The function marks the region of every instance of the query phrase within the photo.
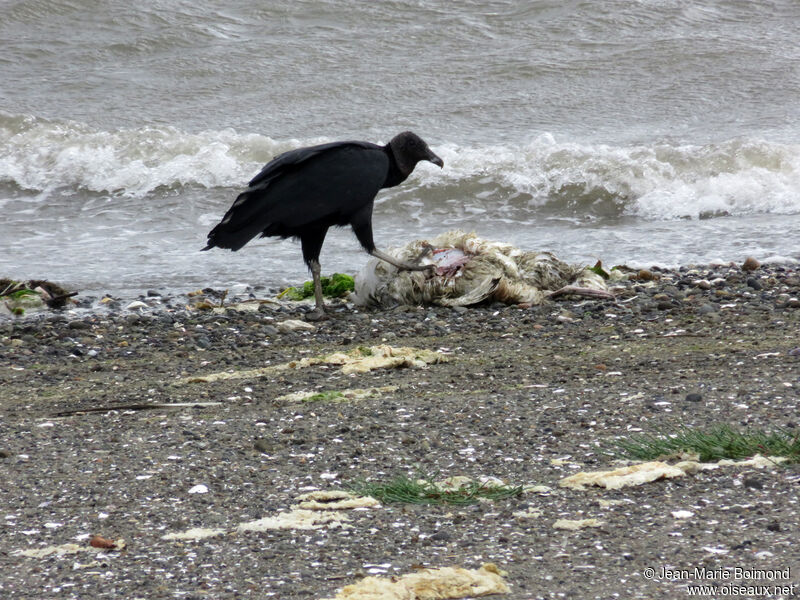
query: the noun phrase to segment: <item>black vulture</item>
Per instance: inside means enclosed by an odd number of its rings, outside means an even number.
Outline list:
[[[359,141],[334,142],[285,152],[268,163],[248,184],[248,188],[238,196],[219,224],[209,232],[206,250],[216,247],[238,250],[258,235],[300,239],[304,261],[312,272],[316,305],[315,316],[323,317],[324,309],[320,278],[319,255],[328,229],[332,226],[351,226],[359,242],[368,253],[403,270],[426,270],[432,267],[411,264],[394,258],[378,250],[374,244],[371,221],[374,199],[380,189],[399,185],[410,175],[419,161],[426,160],[443,168],[443,162],[418,135],[408,131],[397,135],[385,146]]]

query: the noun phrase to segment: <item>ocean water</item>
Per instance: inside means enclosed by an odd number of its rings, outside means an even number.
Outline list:
[[[199,252],[207,235],[248,180],[276,154],[296,147],[346,138],[385,142],[401,130],[414,129],[446,161],[443,171],[424,162],[402,186],[379,193],[373,220],[377,245],[385,249],[456,227],[533,250],[550,250],[571,262],[672,266],[754,258],[796,265],[800,259],[800,44],[797,37],[800,5],[792,0],[747,1],[612,0],[607,2],[394,0],[379,2],[305,0],[291,3],[150,1],[26,0],[0,3],[0,276],[51,279],[85,292],[134,295],[150,288],[179,290],[244,283],[277,286],[309,278],[296,243],[271,239],[254,241],[239,252]],[[356,272],[367,260],[349,230],[330,231],[321,258],[323,271]]]

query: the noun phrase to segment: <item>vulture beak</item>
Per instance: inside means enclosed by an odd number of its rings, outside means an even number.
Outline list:
[[[443,169],[444,164],[443,160],[438,156],[428,149],[428,155],[426,159],[427,160]]]

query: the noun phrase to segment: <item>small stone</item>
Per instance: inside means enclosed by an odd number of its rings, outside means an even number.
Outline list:
[[[429,538],[434,541],[448,541],[451,539],[451,535],[447,531],[443,530],[439,530]]]
[[[742,270],[750,272],[756,270],[761,266],[759,261],[752,257],[747,257],[742,265]]]
[[[762,481],[756,478],[752,477],[745,477],[743,480],[743,485],[748,488],[761,490],[764,486]]]
[[[265,454],[269,454],[275,451],[276,445],[272,442],[259,437],[254,443],[254,449],[260,452]]]
[[[686,395],[685,400],[691,402],[700,402],[702,399],[702,395],[701,395],[697,393],[691,393]]]
[[[650,271],[645,269],[641,269],[637,275],[637,279],[643,281],[651,281],[656,278],[655,274]]]
[[[758,291],[763,289],[763,287],[761,283],[758,279],[750,277],[746,281],[747,286],[753,289]]]
[[[126,306],[127,311],[128,310],[136,310],[144,308],[148,308],[148,305],[146,303],[137,300],[132,302]]]
[[[700,280],[696,280],[694,283],[695,287],[696,287],[703,290],[708,290],[712,287],[710,282],[706,279],[702,279]]]
[[[317,328],[312,324],[304,321],[290,319],[277,323],[277,329],[282,333],[287,333],[295,331],[312,331]]]
[[[76,329],[74,330],[83,329],[87,329],[91,326],[87,322],[80,320],[72,320],[67,323],[67,327],[70,329]]]
[[[780,524],[777,520],[769,523],[766,527],[767,530],[773,532],[780,532],[782,529]]]
[[[698,308],[697,311],[700,314],[706,314],[715,313],[719,310],[718,306],[712,303],[705,303]]]

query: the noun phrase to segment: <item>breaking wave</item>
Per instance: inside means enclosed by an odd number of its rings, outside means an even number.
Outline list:
[[[13,184],[24,190],[43,192],[63,188],[139,198],[160,189],[187,186],[218,187],[238,186],[249,179],[268,158],[299,144],[288,141],[282,143],[257,134],[239,134],[232,129],[186,133],[172,127],[150,127],[109,131],[98,130],[84,124],[0,113],[0,181]]]
[[[737,139],[714,144],[698,145],[659,143],[648,145],[615,146],[557,141],[552,135],[543,135],[521,147],[489,146],[478,149],[465,149],[452,146],[437,149],[447,166],[443,173],[425,173],[422,179],[428,183],[448,183],[463,186],[470,181],[473,188],[484,188],[479,194],[484,197],[498,197],[520,208],[534,208],[557,214],[594,217],[627,215],[652,220],[666,220],[766,213],[781,214],[800,214],[800,145],[790,145],[750,139]]]
[[[696,219],[727,215],[800,214],[800,146],[755,139],[736,139],[702,145],[679,144],[666,142],[621,146],[563,141],[547,133],[521,145],[466,146],[443,142],[431,143],[445,161],[445,170],[418,168],[407,185],[390,192],[386,198],[407,197],[425,188],[425,202],[459,203],[469,212],[520,210],[539,211],[571,217],[631,216],[652,220]],[[35,194],[60,189],[87,191],[117,197],[139,198],[168,189],[195,186],[210,188],[238,188],[274,156],[287,150],[328,139],[278,140],[252,133],[238,133],[232,129],[187,133],[172,127],[150,127],[104,131],[79,123],[0,113],[0,182]]]

